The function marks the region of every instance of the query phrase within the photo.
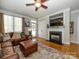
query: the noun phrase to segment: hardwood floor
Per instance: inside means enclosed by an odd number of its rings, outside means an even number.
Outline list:
[[[37,38],[38,42],[40,42],[52,48],[54,48],[60,51],[61,52],[65,53],[66,54],[72,55],[79,58],[79,44],[72,43],[69,45],[62,45],[56,44],[52,42],[46,41],[45,39],[41,38]]]

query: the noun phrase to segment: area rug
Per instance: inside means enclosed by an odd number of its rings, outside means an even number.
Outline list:
[[[16,45],[15,50],[19,55],[20,59],[78,59],[74,57],[69,55],[65,55],[65,54],[60,52],[57,50],[53,48],[51,48],[47,46],[40,43],[38,45],[38,51],[32,54],[27,57],[24,57],[24,56],[20,50],[18,45],[17,47]]]

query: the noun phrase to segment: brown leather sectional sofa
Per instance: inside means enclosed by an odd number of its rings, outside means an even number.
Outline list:
[[[15,46],[19,44],[19,43],[23,41],[28,40],[28,35],[25,35],[25,38],[17,39],[11,39],[12,45]],[[14,32],[10,32],[12,33],[9,33],[10,37],[12,37]]]
[[[28,40],[28,36],[26,34],[25,38],[18,39],[14,39],[10,39],[6,41],[1,41],[0,44],[0,49],[2,49],[3,55],[2,59],[19,59],[19,55],[15,52],[14,46],[19,45],[19,43],[23,41]],[[7,34],[11,35],[9,36],[12,38],[13,34],[13,32]]]
[[[3,52],[3,56],[2,59],[19,59],[19,57],[17,53],[15,51],[13,46],[12,45],[11,41],[8,41],[0,43],[0,48],[1,48]]]

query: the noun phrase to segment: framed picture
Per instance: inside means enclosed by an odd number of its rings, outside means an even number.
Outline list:
[[[74,32],[74,22],[72,20],[70,23],[70,34],[73,34]]]
[[[26,27],[30,27],[30,21],[24,21],[25,28]]]

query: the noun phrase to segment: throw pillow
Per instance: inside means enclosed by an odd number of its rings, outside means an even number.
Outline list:
[[[21,39],[20,33],[16,32],[15,32],[12,37],[12,39]]]
[[[4,33],[3,36],[3,41],[11,40],[10,39],[10,37],[8,33]]]

